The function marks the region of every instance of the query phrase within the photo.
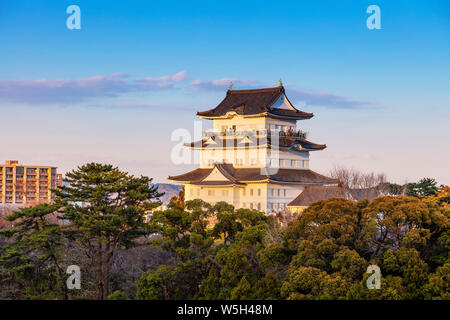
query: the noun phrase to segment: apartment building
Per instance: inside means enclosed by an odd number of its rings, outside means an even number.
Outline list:
[[[51,190],[62,184],[62,175],[57,173],[57,167],[49,166],[27,165],[22,165],[16,160],[8,160],[4,164],[0,164],[0,194],[1,204],[12,204],[25,206],[51,202],[54,196]]]

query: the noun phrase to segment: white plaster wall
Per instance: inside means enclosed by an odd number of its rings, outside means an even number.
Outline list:
[[[281,150],[275,151],[277,150],[272,149],[268,155],[268,159],[270,159],[270,166],[273,167],[292,169],[309,169],[309,160],[310,156],[308,151],[301,152],[297,152],[288,150]],[[293,163],[292,164],[291,160],[298,161]],[[286,160],[280,162],[279,160]]]
[[[217,187],[205,186],[197,186],[186,184],[185,189],[185,200],[201,199],[211,204],[224,201],[234,205],[236,209],[243,208],[251,208],[268,213],[272,212],[272,203],[276,211],[282,210],[290,202],[298,196],[304,189],[302,186],[289,184],[257,183],[252,183],[244,186]],[[271,190],[275,190],[273,194]]]
[[[243,147],[239,148],[230,148],[226,149],[218,148],[208,148],[200,150],[200,168],[210,168],[214,166],[214,163],[230,163],[237,167],[260,168],[266,166],[267,152],[267,147],[253,148],[246,148]]]
[[[239,208],[251,208],[262,211],[266,212],[267,204],[267,183],[256,183],[252,184],[247,184],[245,187],[240,189],[240,195]]]
[[[237,130],[262,130],[266,128],[265,123],[265,117],[247,117],[245,118],[236,114],[233,118],[229,119],[213,119],[213,127],[215,131],[223,131],[227,129],[231,129],[234,124]]]
[[[267,208],[268,208],[267,212],[272,212],[272,204],[274,204],[275,212],[278,211],[287,206],[287,204],[297,197],[304,189],[304,187],[299,185],[285,184],[287,185],[279,184],[269,184],[267,190]]]
[[[214,204],[221,201],[224,201],[233,205],[236,207],[239,205],[239,192],[235,189],[239,189],[239,187],[233,186],[225,187],[203,186],[198,186],[189,184],[185,184],[185,201],[200,199],[211,204]]]

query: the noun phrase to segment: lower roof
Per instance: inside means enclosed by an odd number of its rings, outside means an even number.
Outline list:
[[[224,185],[229,184],[236,184],[248,182],[255,182],[270,181],[274,182],[318,185],[327,184],[336,184],[337,180],[325,176],[308,169],[279,169],[274,172],[267,171],[267,169],[261,168],[236,168],[230,164],[217,164],[212,168],[199,168],[184,174],[176,176],[170,176],[169,180],[186,183],[197,184],[213,184],[217,185],[221,183]],[[216,168],[219,170],[227,180],[217,181],[202,181]]]
[[[197,149],[209,148],[214,149],[220,148],[227,149],[225,148],[254,147],[258,147],[262,145],[266,145],[270,147],[286,148],[299,151],[309,151],[322,150],[326,148],[326,144],[316,144],[305,139],[301,139],[297,137],[282,136],[276,141],[272,141],[270,136],[263,138],[254,137],[250,139],[245,136],[238,138],[234,138],[228,139],[222,136],[214,136],[190,143],[186,143],[185,146],[190,148]],[[215,144],[207,144],[212,142]]]
[[[340,186],[309,186],[304,190],[293,200],[288,204],[288,207],[295,207],[308,206],[315,202],[332,198],[343,198],[349,200],[356,200],[367,199],[372,200],[381,194],[376,188],[358,189],[347,189]]]

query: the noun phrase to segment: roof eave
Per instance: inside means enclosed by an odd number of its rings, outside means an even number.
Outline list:
[[[268,111],[264,113],[265,116],[280,119],[285,119],[294,120],[292,119],[299,120],[306,120],[310,119],[314,116],[312,113],[307,115],[308,116],[302,115],[297,115],[299,116],[291,115],[293,116],[283,115],[278,115]]]

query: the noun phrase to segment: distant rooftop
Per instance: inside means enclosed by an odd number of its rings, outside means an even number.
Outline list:
[[[6,159],[5,164],[0,164],[0,166],[20,166],[29,167],[33,167],[40,168],[38,167],[53,168],[57,168],[56,166],[42,165],[32,165],[26,164],[28,165],[19,164],[19,161],[17,160],[7,160]]]

